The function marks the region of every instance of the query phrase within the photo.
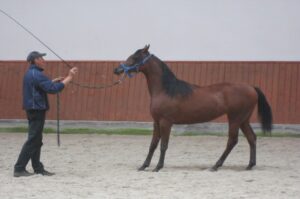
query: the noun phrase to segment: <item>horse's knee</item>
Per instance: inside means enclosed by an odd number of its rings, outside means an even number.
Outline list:
[[[150,147],[149,148],[150,151],[155,151],[155,150],[157,147],[158,143],[157,142],[155,143],[151,143]]]
[[[168,149],[168,144],[162,144],[161,147],[161,151],[164,152]]]
[[[230,138],[228,143],[229,147],[234,147],[238,142],[238,138],[237,137],[235,138]]]
[[[234,138],[233,143],[234,141],[234,145],[236,145],[238,142],[238,138]]]
[[[254,134],[253,133],[252,137],[248,138],[248,140],[250,147],[255,147],[256,145],[257,136]]]

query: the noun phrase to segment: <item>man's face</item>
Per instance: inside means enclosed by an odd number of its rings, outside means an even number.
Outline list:
[[[34,61],[36,65],[40,67],[44,67],[46,64],[45,59],[44,61],[43,57],[38,57],[40,58],[36,58]]]

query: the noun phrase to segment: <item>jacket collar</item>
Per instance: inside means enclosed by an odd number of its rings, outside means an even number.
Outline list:
[[[34,64],[31,64],[30,67],[32,70],[33,68],[39,70],[40,71],[44,71],[44,69]]]

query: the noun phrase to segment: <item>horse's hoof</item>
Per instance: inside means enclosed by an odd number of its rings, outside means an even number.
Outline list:
[[[250,162],[248,166],[247,165],[246,170],[252,170],[252,169],[256,164],[257,163],[252,163]]]
[[[248,165],[246,168],[246,170],[252,170],[252,168],[256,165]]]
[[[147,166],[142,165],[144,166],[142,166],[137,170],[140,171],[144,171],[146,167]]]
[[[209,169],[211,172],[215,172],[219,169],[218,168],[214,166]]]
[[[161,168],[160,167],[157,167],[151,171],[155,172],[158,172]]]

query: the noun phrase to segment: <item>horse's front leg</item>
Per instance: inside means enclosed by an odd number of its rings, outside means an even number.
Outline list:
[[[158,122],[154,122],[154,127],[152,139],[149,149],[149,151],[146,159],[143,164],[138,170],[141,171],[146,169],[144,168],[146,168],[150,165],[151,161],[152,158],[155,150],[156,149],[160,139],[159,126]]]
[[[168,122],[164,121],[162,122],[160,122],[159,126],[161,137],[161,149],[159,161],[156,167],[156,168],[152,171],[157,172],[162,168],[163,168],[164,164],[165,154],[168,147],[169,138],[171,130],[172,124]]]

